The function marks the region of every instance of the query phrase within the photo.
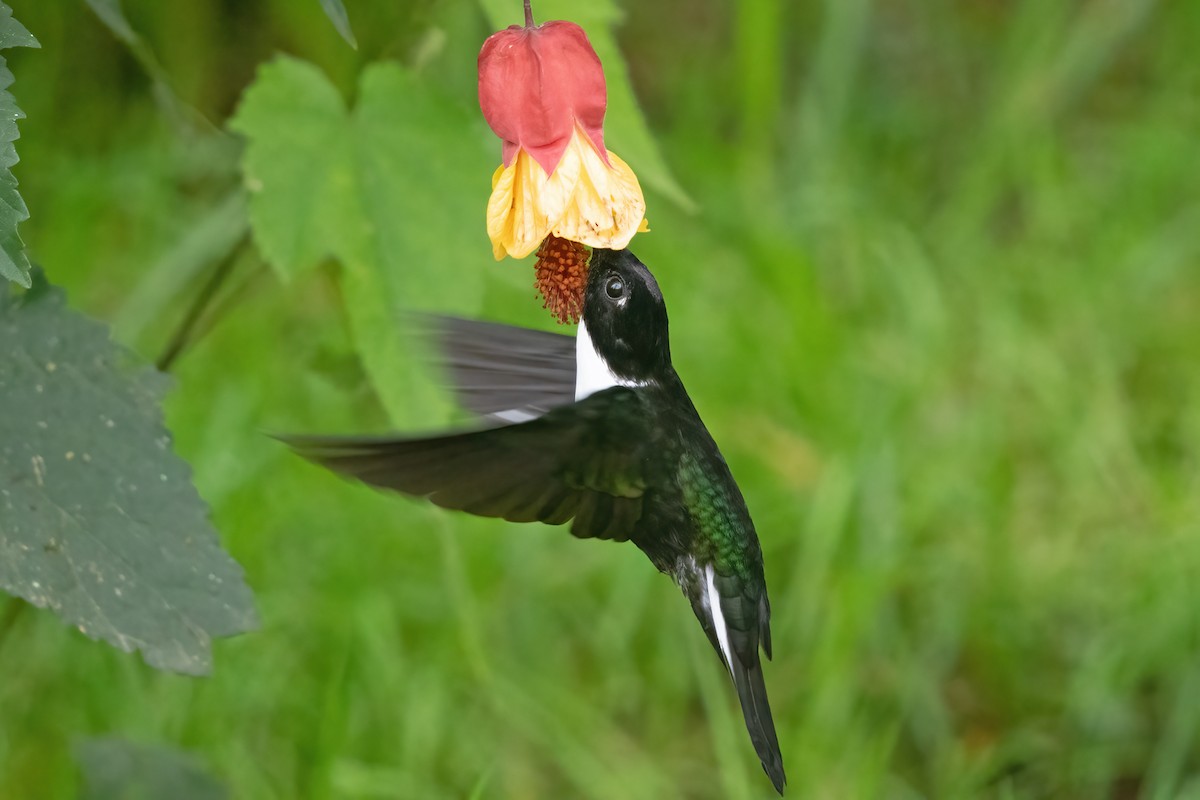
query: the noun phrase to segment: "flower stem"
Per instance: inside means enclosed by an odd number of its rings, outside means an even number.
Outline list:
[[[524,0],[525,27],[530,28],[534,27],[534,20],[531,7],[531,0]]]

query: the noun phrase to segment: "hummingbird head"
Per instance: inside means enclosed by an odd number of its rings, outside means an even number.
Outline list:
[[[671,368],[667,314],[662,294],[655,279],[646,266],[627,250],[616,251],[596,248],[592,254],[584,296],[581,329],[585,329],[596,355],[606,364],[615,384],[641,384],[661,379]]]

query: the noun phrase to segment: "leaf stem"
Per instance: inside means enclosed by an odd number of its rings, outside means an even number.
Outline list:
[[[240,242],[222,259],[193,300],[184,317],[165,348],[155,363],[155,367],[162,372],[168,372],[176,359],[190,342],[194,328],[201,318],[224,281],[228,277],[241,254],[249,244],[250,237],[247,233]]]
[[[530,28],[534,27],[534,20],[531,7],[531,0],[524,0],[525,27]]]

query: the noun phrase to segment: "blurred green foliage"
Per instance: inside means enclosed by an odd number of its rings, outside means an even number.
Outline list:
[[[741,483],[761,534],[774,607],[775,660],[766,670],[794,797],[1200,797],[1200,368],[1200,62],[1200,5],[1142,0],[625,2],[615,38],[678,195],[647,177],[650,232],[633,247],[658,275],[672,315],[675,363]],[[467,519],[342,483],[286,454],[262,431],[360,431],[431,425],[429,411],[379,397],[346,294],[342,268],[331,259],[281,282],[244,238],[239,139],[221,132],[259,68],[281,52],[317,65],[350,109],[365,101],[360,76],[402,68],[460,109],[486,143],[474,106],[475,53],[492,26],[477,5],[434,0],[347,3],[359,50],[346,46],[316,2],[125,2],[126,18],[162,69],[157,76],[77,1],[13,3],[44,49],[8,52],[24,120],[16,172],[33,217],[21,227],[31,252],[79,309],[112,321],[125,342],[156,359],[219,266],[226,274],[177,358],[168,420],[225,540],[257,593],[264,631],[217,645],[215,676],[202,682],[154,672],[39,615],[0,613],[0,797],[74,797],[73,738],[110,734],[194,751],[240,797],[759,797],[771,792],[747,743],[733,694],[674,587],[631,548],[575,541],[562,530]],[[387,268],[414,286],[411,307],[429,308],[420,285],[461,286],[483,317],[547,326],[526,264],[490,263],[482,231],[489,172],[470,190],[461,178],[405,184],[403,192],[433,207],[478,203],[479,219],[444,228],[445,248]],[[613,109],[609,145],[642,171],[619,135],[633,106]],[[406,236],[404,213],[391,213],[387,235]]]

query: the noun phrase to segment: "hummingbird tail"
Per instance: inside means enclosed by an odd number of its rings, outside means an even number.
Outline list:
[[[701,574],[698,570],[694,581],[703,583],[688,593],[694,612],[732,678],[736,688],[750,738],[765,771],[781,796],[786,780],[780,749],[768,700],[759,654],[760,643],[770,658],[769,610],[764,591],[760,600],[752,605],[745,602],[743,582],[735,576],[718,574],[710,563]],[[746,607],[754,608],[758,614],[746,615]]]
[[[764,769],[777,791],[782,796],[786,780],[780,749],[767,696],[761,663],[756,656],[752,663],[744,666],[736,656],[730,666],[738,694],[748,732]]]

